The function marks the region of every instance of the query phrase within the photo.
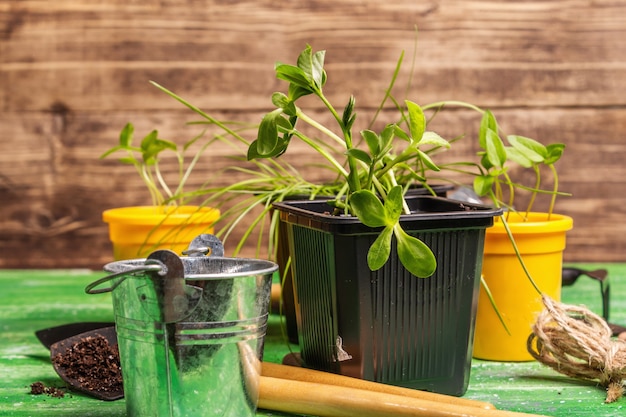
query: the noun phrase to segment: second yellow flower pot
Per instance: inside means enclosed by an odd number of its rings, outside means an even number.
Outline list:
[[[111,209],[103,212],[103,221],[109,224],[109,235],[113,246],[114,260],[122,260],[144,258],[152,252],[159,249],[170,249],[180,255],[195,237],[204,233],[213,233],[213,225],[220,215],[219,210],[210,207],[188,206],[181,206],[170,208],[166,208],[158,206],[134,206]]]
[[[480,359],[504,361],[532,361],[532,357],[527,351],[526,342],[536,317],[543,308],[540,295],[531,284],[521,265],[501,219],[497,219],[492,228],[487,229],[482,270],[483,276],[508,329],[509,334],[498,317],[484,289],[481,285],[478,307],[473,356]],[[530,213],[525,222],[520,214],[510,213],[507,222],[525,265],[541,292],[556,300],[560,300],[563,251],[566,245],[566,232],[573,227],[573,219],[567,216],[552,214],[549,221],[546,213]]]

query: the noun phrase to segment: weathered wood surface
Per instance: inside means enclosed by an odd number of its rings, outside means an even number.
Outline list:
[[[110,294],[86,295],[83,288],[104,274],[82,271],[49,270],[45,271],[0,271],[0,316],[2,320],[2,336],[0,340],[0,367],[3,376],[0,380],[0,415],[15,417],[45,416],[50,417],[127,417],[124,400],[114,401],[96,401],[85,395],[67,395],[63,398],[50,398],[46,396],[32,396],[28,394],[30,384],[40,380],[49,386],[62,386],[62,382],[48,360],[48,350],[35,338],[34,331],[80,320],[107,321],[114,319]],[[490,402],[498,409],[557,417],[614,417],[623,415],[623,399],[611,404],[602,404],[607,394],[597,383],[566,377],[535,361],[531,362],[504,363],[495,361],[484,361],[473,359],[468,390],[464,398]],[[280,363],[289,352],[298,351],[298,347],[286,343],[282,327],[283,319],[272,313],[268,320],[267,333],[264,338],[264,362]],[[586,305],[595,312],[602,311],[597,281],[580,279],[574,286],[563,288],[563,302]],[[617,278],[612,284],[611,321],[621,324],[626,323],[626,281]],[[606,265],[602,264],[588,267],[606,267],[610,277],[622,277],[626,275],[626,266],[622,264]],[[303,417],[269,410],[258,410],[256,417]]]
[[[575,196],[558,200],[558,211],[574,216],[575,228],[570,234],[565,259],[581,261],[616,261],[626,259],[626,171],[623,160],[626,149],[626,1],[545,0],[541,1],[474,0],[438,1],[391,0],[387,1],[213,1],[207,0],[129,1],[57,0],[48,2],[0,0],[0,267],[99,267],[111,259],[106,226],[100,220],[102,210],[113,206],[149,203],[149,196],[131,169],[97,157],[117,140],[118,131],[130,120],[142,134],[156,127],[165,138],[191,138],[199,129],[183,125],[196,118],[179,104],[148,84],[149,79],[159,82],[217,117],[255,122],[270,106],[269,95],[283,87],[273,76],[274,61],[292,62],[305,44],[327,50],[328,94],[340,106],[354,92],[361,120],[366,121],[380,101],[401,50],[413,53],[415,25],[419,26],[418,61],[409,97],[420,103],[451,99],[468,101],[494,110],[506,131],[568,144],[564,160],[559,165],[561,189]],[[230,150],[219,148],[198,168],[191,185],[198,185],[225,164]],[[442,134],[472,133],[469,114],[454,111],[438,124]],[[324,175],[302,163],[309,160],[303,147],[292,158],[312,179]],[[476,150],[469,140],[456,150],[471,156]],[[407,60],[398,85],[406,84],[410,65]]]

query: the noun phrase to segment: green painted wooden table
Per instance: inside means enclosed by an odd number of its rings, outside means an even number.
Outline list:
[[[105,402],[76,393],[60,398],[30,395],[30,384],[40,381],[48,385],[63,386],[62,382],[51,365],[48,350],[39,343],[34,334],[39,329],[77,321],[112,321],[112,309],[110,295],[85,295],[84,287],[104,273],[81,270],[30,270],[24,271],[0,270],[0,416],[82,416],[114,417],[126,415],[124,401]],[[548,416],[626,416],[626,398],[613,404],[604,404],[605,392],[594,384],[567,378],[535,362],[521,363],[504,363],[473,360],[469,389],[464,397],[491,402],[499,409],[542,414]],[[611,321],[626,326],[626,265],[618,264],[589,265],[577,264],[581,268],[608,268],[611,282]],[[564,288],[563,301],[574,304],[584,304],[597,313],[601,312],[599,284],[589,279],[580,278],[574,286]],[[270,320],[264,360],[278,363],[293,347],[286,344],[281,334],[280,317],[273,315]],[[258,416],[285,416],[285,414],[260,410]]]

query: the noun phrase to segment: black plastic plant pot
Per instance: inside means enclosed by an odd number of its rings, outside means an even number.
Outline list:
[[[286,266],[290,256],[289,249],[287,242],[287,225],[279,221],[278,229],[279,237],[278,237],[276,261],[279,266],[282,283],[282,313],[285,317],[286,331],[289,342],[294,343],[298,343],[298,337],[296,316],[293,291],[293,282],[291,274],[291,268],[286,270]],[[454,189],[454,186],[446,184],[435,184],[430,187],[437,197],[446,197],[448,192]],[[409,195],[429,195],[431,191],[424,187],[411,187],[408,192]],[[300,200],[307,199],[307,196],[302,195],[298,198],[291,198],[288,200]],[[328,196],[318,196],[318,200],[328,199]]]
[[[406,198],[412,213],[401,218],[402,227],[411,235],[419,238],[429,246],[437,258],[437,269],[430,278],[417,278],[406,271],[397,258],[394,241],[390,258],[380,271],[371,271],[367,264],[367,251],[380,231],[361,224],[356,217],[331,215],[333,208],[323,201],[289,201],[274,204],[282,220],[288,225],[288,240],[291,255],[298,338],[302,359],[307,367],[378,382],[458,396],[465,394],[469,380],[485,231],[502,212],[498,209],[436,197],[415,196]]]

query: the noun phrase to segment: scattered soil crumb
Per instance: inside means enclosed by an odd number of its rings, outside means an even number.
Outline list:
[[[107,339],[101,336],[85,338],[71,346],[65,353],[56,355],[53,359],[56,366],[64,371],[66,376],[75,381],[82,387],[91,391],[104,392],[117,392],[123,390],[123,385],[119,355],[118,346],[109,344]]]
[[[65,392],[61,389],[51,386],[47,386],[43,383],[38,381],[30,385],[31,391],[29,392],[33,395],[40,395],[44,394],[56,398],[62,398],[65,396]]]

